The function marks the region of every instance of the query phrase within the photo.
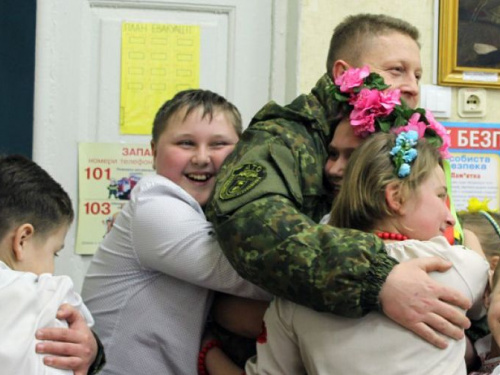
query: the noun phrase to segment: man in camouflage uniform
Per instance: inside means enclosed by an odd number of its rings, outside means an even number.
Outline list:
[[[373,71],[379,73],[392,88],[401,90],[402,97],[412,108],[418,105],[418,83],[421,71],[418,31],[406,22],[383,15],[359,15],[349,17],[334,30],[327,62],[327,72],[308,95],[302,95],[284,108],[271,101],[254,117],[234,151],[227,159],[219,174],[214,196],[207,207],[207,217],[214,223],[220,243],[227,257],[242,276],[274,294],[320,311],[325,311],[348,317],[360,317],[372,310],[381,310],[392,319],[439,347],[446,347],[446,340],[440,333],[453,338],[463,338],[463,329],[470,324],[467,318],[457,311],[452,305],[469,308],[467,299],[456,291],[442,286],[431,280],[426,273],[432,271],[443,271],[450,267],[450,263],[438,258],[419,259],[399,264],[386,254],[383,243],[374,235],[353,230],[339,229],[317,223],[331,209],[332,195],[322,168],[330,156],[328,147],[341,114],[331,92],[334,79],[350,66],[360,67],[366,65]]]

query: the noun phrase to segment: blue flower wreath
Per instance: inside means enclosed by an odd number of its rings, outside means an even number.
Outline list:
[[[397,136],[396,140],[396,144],[390,152],[391,157],[392,155],[392,160],[395,165],[395,172],[399,178],[403,178],[409,175],[411,170],[411,164],[416,158],[418,153],[415,147],[417,143],[418,139],[418,131],[411,130],[406,132],[402,132]]]

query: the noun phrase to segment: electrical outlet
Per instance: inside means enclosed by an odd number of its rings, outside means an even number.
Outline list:
[[[486,112],[486,89],[467,88],[463,88],[458,90],[458,113],[460,117],[481,117],[485,116]]]

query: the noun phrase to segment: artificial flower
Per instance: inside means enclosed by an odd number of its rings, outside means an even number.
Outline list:
[[[380,113],[384,116],[389,115],[393,110],[396,105],[400,105],[401,104],[400,97],[400,90],[398,89],[394,89],[396,90],[391,90],[379,91],[380,99],[380,104],[385,110],[386,111]]]
[[[473,198],[470,198],[468,203],[467,210],[472,213],[482,211],[490,211],[488,207],[488,205],[490,201],[490,199],[486,198],[482,201],[479,201],[479,199],[475,197],[471,197]]]
[[[350,121],[356,136],[363,138],[376,131],[391,132],[397,134],[415,132],[417,139],[424,137],[439,150],[442,157],[447,158],[451,157],[448,150],[451,144],[450,137],[443,125],[436,121],[431,112],[422,108],[411,109],[400,97],[400,90],[390,90],[380,75],[369,71],[368,65],[361,68],[350,68],[341,75],[335,79],[335,85],[332,90],[335,100],[339,103],[341,111],[345,114],[349,114]]]
[[[419,138],[423,137],[425,133],[427,126],[424,121],[419,121],[421,117],[421,113],[415,112],[410,118],[407,125],[398,127],[392,129],[392,132],[396,134],[400,134],[402,132],[407,132],[411,130],[416,131],[418,135]]]
[[[417,131],[411,130],[407,132],[402,132],[397,135],[396,141],[396,145],[391,149],[390,154],[392,156],[392,160],[395,166],[396,166],[395,171],[398,177],[403,178],[409,175],[411,170],[410,163],[414,161],[418,154],[417,150],[414,147],[416,146],[419,137]]]
[[[410,165],[406,163],[403,163],[399,168],[397,174],[398,172],[398,177],[403,178],[409,175],[411,170]]]
[[[335,84],[339,87],[341,92],[348,93],[353,92],[353,89],[362,86],[365,78],[369,76],[370,72],[368,65],[361,68],[351,68],[344,71],[340,76],[335,79]]]
[[[447,159],[451,156],[448,150],[451,145],[451,141],[449,133],[443,125],[434,119],[433,113],[426,109],[425,116],[429,124],[429,128],[433,130],[442,140],[442,145],[438,148],[443,158]]]

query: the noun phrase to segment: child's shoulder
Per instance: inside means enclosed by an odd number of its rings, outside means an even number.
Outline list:
[[[155,174],[156,175],[148,175],[140,179],[138,183],[132,191],[132,200],[148,195],[152,197],[158,196],[163,198],[168,197],[185,201],[192,205],[198,205],[195,199],[186,191],[169,179],[163,176]]]
[[[400,242],[396,242],[387,244],[386,248],[389,255],[394,257],[398,260],[401,261],[413,259],[421,257],[429,257],[436,256],[447,259],[452,261],[456,258],[463,258],[487,264],[485,259],[475,252],[468,249],[460,245],[450,245],[447,239],[443,236],[437,236],[426,241],[412,240],[408,240]]]

